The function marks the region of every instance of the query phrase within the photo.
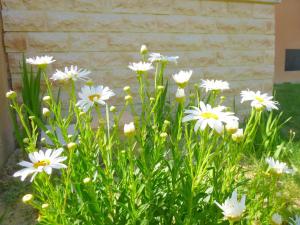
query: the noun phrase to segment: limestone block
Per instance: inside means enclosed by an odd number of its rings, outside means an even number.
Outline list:
[[[4,43],[6,50],[6,52],[24,52],[27,48],[27,36],[25,33],[15,32],[11,32],[7,33],[4,33]]]
[[[37,32],[38,33],[33,32],[32,33],[28,33],[28,48],[32,51],[44,51],[48,52],[57,51],[70,51],[69,44],[70,46],[69,35],[66,33],[44,32],[43,33]]]
[[[14,10],[4,10],[2,11],[4,30],[7,31],[45,31],[46,27],[47,18],[44,12],[36,11]]]

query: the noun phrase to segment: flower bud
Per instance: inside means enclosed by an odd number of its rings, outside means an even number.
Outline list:
[[[49,204],[45,203],[43,204],[42,205],[42,209],[48,208]]]
[[[70,139],[74,136],[71,134],[70,134],[68,135],[68,139]]]
[[[86,85],[89,86],[93,86],[94,84],[93,80],[89,79],[90,80],[86,81]]]
[[[178,88],[176,92],[176,101],[180,103],[183,103],[185,100],[185,94],[184,89]]]
[[[11,90],[6,93],[6,98],[11,99],[11,100],[16,98],[17,97],[17,93],[14,91]]]
[[[48,130],[44,133],[49,136],[51,133],[52,132]]]
[[[165,132],[162,132],[160,135],[161,138],[165,138],[169,135]]]
[[[50,115],[51,114],[49,109],[48,108],[44,108],[42,109],[42,113],[45,117],[49,117]]]
[[[34,120],[35,118],[35,116],[30,116],[28,117],[30,120]]]
[[[28,144],[29,142],[29,138],[24,138],[23,141],[23,143]]]
[[[237,142],[241,142],[243,139],[244,138],[243,129],[238,129],[233,135],[232,133],[232,137],[233,141]]]
[[[24,195],[22,199],[23,203],[28,203],[33,200],[33,195],[31,194],[28,194]]]
[[[149,99],[151,102],[155,101],[155,98],[154,97],[150,97]]]
[[[226,131],[230,134],[233,134],[238,130],[239,124],[237,120],[231,120],[230,122],[229,120],[225,127]]]
[[[83,183],[86,184],[90,182],[92,180],[88,177],[87,177],[83,179]]]
[[[126,86],[123,88],[124,92],[130,92],[130,86]]]
[[[132,100],[132,96],[131,95],[127,95],[126,97],[125,95],[125,101],[131,101]]]
[[[164,90],[165,87],[161,85],[160,85],[156,87],[158,88],[156,89],[160,90]]]
[[[80,111],[79,116],[82,116],[86,114],[85,112],[81,112]]]
[[[51,99],[50,96],[44,96],[42,100],[44,101],[42,102],[49,103]]]
[[[73,142],[71,142],[67,144],[67,148],[70,150],[74,150],[77,146],[77,144]]]
[[[44,137],[42,137],[41,140],[42,143],[45,143],[46,142],[46,138]]]
[[[130,136],[134,135],[135,131],[135,126],[133,122],[128,123],[130,124],[125,124],[124,127],[124,132],[125,136]]]
[[[116,107],[115,106],[111,106],[110,108],[110,112],[115,112],[116,111]]]
[[[148,50],[146,45],[142,45],[140,51],[141,55],[144,55],[148,53]]]
[[[170,126],[170,121],[166,120],[164,120],[164,125],[168,126],[169,124]]]

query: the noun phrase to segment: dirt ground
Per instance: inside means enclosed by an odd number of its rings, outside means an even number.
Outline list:
[[[32,208],[22,202],[22,196],[27,193],[30,193],[30,187],[28,183],[24,182],[20,182],[17,178],[13,178],[12,175],[18,168],[16,164],[20,161],[21,155],[19,151],[15,151],[17,152],[11,156],[8,161],[6,165],[0,171],[0,225],[32,225],[36,224],[35,222],[36,214]]]

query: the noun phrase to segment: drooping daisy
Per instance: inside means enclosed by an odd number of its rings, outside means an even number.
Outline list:
[[[197,121],[194,128],[195,133],[199,128],[203,130],[208,126],[213,129],[220,133],[223,131],[224,127],[224,123],[226,123],[229,121],[234,120],[238,120],[238,119],[234,114],[233,112],[224,112],[225,108],[224,106],[220,106],[213,108],[209,104],[205,105],[205,103],[201,101],[200,102],[200,108],[195,107],[194,106],[192,110],[185,110],[184,114],[189,114],[184,117],[182,121],[185,122],[193,120],[197,120]]]
[[[268,96],[267,92],[262,94],[260,91],[255,92],[253,91],[247,90],[241,92],[241,98],[242,96],[241,103],[242,103],[246,101],[251,101],[251,107],[253,107],[256,109],[261,109],[265,108],[269,111],[273,110],[274,109],[278,110],[278,106],[277,108],[278,102],[272,100],[273,98],[273,96]]]
[[[274,158],[270,157],[266,158],[265,160],[267,164],[268,162],[269,168],[267,169],[276,174],[282,174],[284,173],[289,174],[293,174],[294,172],[294,170],[289,168],[288,167],[286,163],[278,161],[279,160],[274,160]]]
[[[46,55],[44,56],[37,56],[34,58],[30,58],[26,59],[26,63],[34,65],[43,66],[45,66],[52,63],[56,61],[57,60],[54,60],[52,56],[48,56]]]
[[[63,148],[58,148],[60,149],[54,149],[56,150],[49,149],[45,151],[39,150],[41,151],[29,153],[29,155],[28,156],[31,162],[25,161],[20,162],[19,165],[23,166],[25,168],[13,174],[14,177],[21,177],[21,181],[25,180],[27,176],[33,174],[30,181],[32,182],[36,175],[44,171],[48,174],[50,175],[52,173],[52,169],[56,169],[67,168],[67,166],[61,163],[67,159],[67,157],[61,156],[62,151],[63,153]]]
[[[56,70],[56,71],[51,78],[52,80],[57,81],[65,82],[71,80],[76,81],[79,79],[84,81],[88,80],[88,76],[91,72],[89,70],[85,69],[79,68],[76,66],[71,65],[70,68],[67,67],[66,66],[64,71]]]
[[[236,190],[234,190],[231,197],[232,198],[228,197],[222,205],[215,201],[215,205],[216,203],[218,207],[223,210],[223,214],[226,219],[232,221],[237,221],[241,219],[242,214],[246,208],[245,202],[246,198],[246,195],[243,195],[240,201],[238,201],[237,196],[238,195]]]
[[[130,69],[138,73],[145,72],[150,70],[154,68],[153,67],[151,63],[143,62],[139,62],[137,63],[130,63],[128,67]]]
[[[241,142],[243,140],[244,136],[243,129],[239,129],[234,133],[233,132],[232,137],[233,141],[237,142]]]
[[[159,53],[150,53],[150,55],[148,56],[150,56],[148,60],[152,63],[155,62],[163,62],[167,63],[170,62],[177,63],[177,61],[179,57],[180,56],[166,56],[162,55]]]
[[[229,121],[227,122],[225,127],[227,132],[231,134],[235,133],[238,129],[239,127],[239,122],[236,120],[231,120],[233,121]]]
[[[104,102],[109,99],[111,97],[115,95],[112,90],[111,91],[108,87],[100,86],[95,86],[97,87],[91,86],[85,86],[81,88],[81,92],[78,94],[81,100],[78,101],[76,105],[81,108],[84,112],[86,112],[95,104],[99,104],[103,105],[107,104]]]
[[[184,89],[180,88],[178,88],[176,92],[175,98],[177,102],[181,103],[184,102],[185,98],[185,93]]]
[[[291,222],[288,224],[293,225],[300,225],[300,216],[297,215],[293,218],[291,218]]]
[[[281,225],[283,221],[281,215],[277,213],[276,213],[272,215],[271,222],[273,225]]]
[[[225,81],[219,80],[202,80],[200,87],[205,88],[205,90],[206,92],[211,91],[221,91],[229,89],[229,83]]]
[[[135,126],[133,122],[128,123],[130,124],[126,124],[125,122],[124,127],[124,132],[125,136],[132,136],[135,132]]]
[[[187,84],[191,77],[193,72],[194,71],[191,70],[187,71],[181,71],[178,73],[173,75],[173,78],[176,83],[180,88],[184,88]]]

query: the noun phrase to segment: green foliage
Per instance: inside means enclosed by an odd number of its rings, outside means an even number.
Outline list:
[[[198,106],[200,100],[216,108],[222,101],[219,91],[213,91],[207,94],[197,87],[190,92],[190,97],[184,102],[173,102],[175,93],[169,93],[169,81],[164,71],[169,64],[165,62],[156,62],[154,91],[150,90],[147,78],[148,72],[138,72],[137,77],[141,107],[140,114],[132,100],[128,100],[122,109],[110,113],[108,103],[102,111],[100,104],[83,113],[76,105],[75,82],[69,79],[69,99],[67,112],[62,112],[62,99],[54,99],[52,92],[53,88],[46,75],[45,70],[39,69],[39,73],[32,84],[36,84],[42,73],[45,77],[47,92],[51,99],[45,103],[52,115],[45,119],[49,127],[48,131],[38,116],[38,107],[31,105],[39,100],[36,96],[40,92],[27,89],[25,94],[30,97],[35,96],[34,101],[26,101],[20,106],[14,101],[13,106],[20,118],[22,124],[28,135],[29,141],[26,145],[26,152],[34,152],[39,143],[49,149],[64,148],[65,163],[69,168],[53,171],[51,176],[42,171],[33,180],[34,199],[29,203],[40,212],[40,224],[68,225],[73,224],[104,225],[146,225],[159,224],[163,225],[178,224],[192,225],[203,224],[228,224],[228,220],[223,220],[222,211],[214,202],[223,203],[236,188],[240,194],[247,194],[246,210],[236,223],[243,224],[269,224],[272,214],[277,212],[281,213],[286,221],[294,213],[293,200],[287,197],[289,193],[282,193],[289,175],[275,175],[269,172],[264,158],[271,156],[286,160],[290,157],[286,149],[291,142],[283,143],[279,135],[281,126],[285,123],[281,114],[277,115],[252,108],[251,114],[244,127],[244,136],[239,140],[234,140],[228,130],[218,133],[212,129],[194,130],[195,122],[183,122],[184,110],[192,106]],[[135,133],[131,136],[123,136],[121,118],[125,110],[131,111],[134,119]],[[38,129],[44,130],[50,142],[38,143]],[[23,108],[37,116],[28,123]],[[69,135],[68,128],[75,123],[75,133]],[[92,122],[95,118],[98,122],[96,129]],[[57,132],[57,129],[61,130],[62,142]],[[23,81],[30,83],[27,75]],[[49,207],[42,207],[46,202]],[[75,148],[69,146],[76,143]]]

